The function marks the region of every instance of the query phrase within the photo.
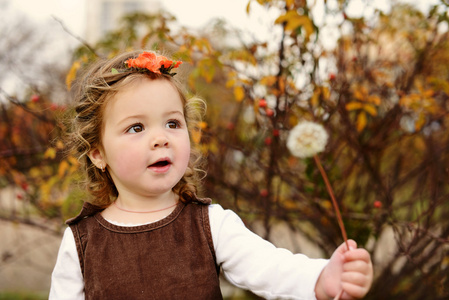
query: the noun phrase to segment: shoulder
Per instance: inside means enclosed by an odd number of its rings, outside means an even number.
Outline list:
[[[66,223],[68,226],[73,225],[88,217],[92,216],[104,210],[104,208],[99,207],[87,202],[85,202],[81,210],[78,215],[72,218],[67,220]]]
[[[231,224],[235,224],[239,226],[245,226],[241,218],[233,211],[229,209],[224,209],[221,205],[217,204],[213,204],[209,205],[209,213],[211,224],[217,225],[225,223]]]

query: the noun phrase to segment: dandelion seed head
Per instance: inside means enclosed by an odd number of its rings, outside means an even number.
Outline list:
[[[328,135],[326,131],[322,125],[313,122],[307,121],[303,121],[294,127],[290,132],[287,139],[287,147],[293,155],[297,157],[302,158],[310,157],[324,150],[326,146],[328,139]]]

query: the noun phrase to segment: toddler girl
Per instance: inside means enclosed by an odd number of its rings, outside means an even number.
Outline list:
[[[348,241],[352,249],[348,252],[344,244],[337,248],[330,260],[313,259],[278,248],[248,230],[236,214],[216,204],[212,205],[210,200],[196,197],[200,174],[198,168],[199,156],[190,146],[189,132],[195,125],[202,102],[195,98],[187,99],[180,85],[172,75],[180,63],[151,52],[130,52],[95,64],[88,69],[78,87],[76,117],[73,123],[72,144],[80,159],[87,174],[87,186],[94,199],[85,203],[79,215],[67,221],[68,227],[65,231],[52,277],[50,299],[222,299],[219,283],[220,271],[233,284],[268,299],[328,299],[344,291],[340,299],[361,298],[367,293],[372,282],[372,266],[368,252],[363,249],[356,249],[355,241]]]

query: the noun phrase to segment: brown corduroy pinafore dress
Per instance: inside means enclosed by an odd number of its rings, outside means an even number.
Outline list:
[[[160,221],[142,226],[128,227],[117,226],[110,223],[101,216],[101,208],[85,203],[81,212],[78,216],[67,221],[74,235],[85,286],[85,299],[146,299],[222,299],[219,283],[219,270],[215,262],[215,255],[209,221],[208,209],[209,199],[199,199],[198,202],[186,204],[180,203],[170,215]]]

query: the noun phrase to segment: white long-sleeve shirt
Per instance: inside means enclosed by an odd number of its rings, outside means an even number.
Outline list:
[[[256,294],[267,299],[292,299],[303,300],[316,299],[314,290],[317,279],[328,261],[324,259],[311,259],[302,254],[293,254],[289,251],[275,246],[247,229],[240,218],[232,210],[224,210],[219,204],[209,205],[210,225],[214,247],[216,254],[216,263],[221,266],[223,272],[228,281],[238,287],[250,290]],[[53,271],[49,300],[84,300],[84,283],[77,251],[73,234],[70,228],[67,228],[64,233],[55,267]]]

